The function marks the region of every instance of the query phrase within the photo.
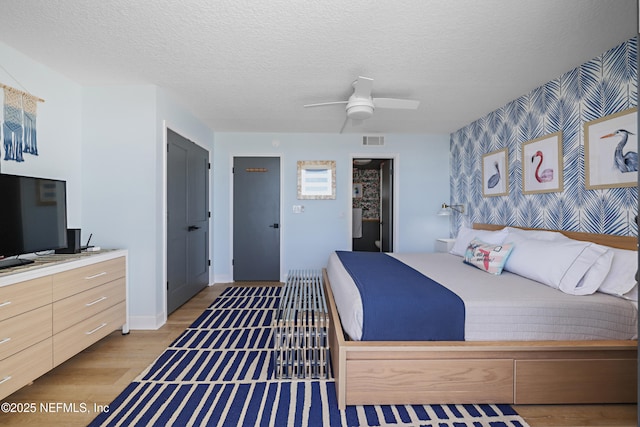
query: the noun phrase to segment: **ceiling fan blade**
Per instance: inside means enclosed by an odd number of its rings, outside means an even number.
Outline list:
[[[347,101],[335,101],[333,102],[329,102],[312,104],[308,104],[304,105],[305,108],[310,107],[324,106],[328,105],[341,104],[346,104],[349,102]]]
[[[373,101],[375,108],[403,109],[417,109],[421,101],[407,99],[385,98],[373,98]]]
[[[342,134],[349,120],[349,119],[350,118],[346,117],[341,128],[339,133]]]
[[[362,125],[362,123],[365,121],[361,119],[351,119],[348,116],[345,120],[341,129],[340,131],[341,135],[346,127],[346,126],[350,119],[351,124],[351,127],[356,127]]]
[[[354,96],[361,98],[370,98],[372,89],[373,79],[365,77],[359,76],[357,80],[353,83],[354,91]]]

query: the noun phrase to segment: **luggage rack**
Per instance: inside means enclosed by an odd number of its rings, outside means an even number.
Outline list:
[[[327,306],[325,298],[321,271],[315,270],[290,270],[281,295],[280,302],[272,323],[274,330],[274,352],[273,356],[275,377],[279,379],[324,379],[330,377],[328,336],[329,322]]]

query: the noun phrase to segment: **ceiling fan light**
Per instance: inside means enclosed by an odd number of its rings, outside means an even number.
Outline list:
[[[368,105],[356,105],[354,106],[349,106],[347,109],[347,115],[350,119],[357,120],[362,120],[370,118],[373,114],[373,107]]]

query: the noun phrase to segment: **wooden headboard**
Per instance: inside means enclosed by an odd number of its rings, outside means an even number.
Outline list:
[[[630,250],[638,250],[638,241],[637,237],[631,236],[622,236],[602,234],[597,234],[558,230],[544,230],[547,231],[554,231],[559,232],[572,239],[583,241],[587,241],[607,246],[612,247]],[[495,231],[504,228],[506,225],[499,225],[479,223],[474,223],[473,226],[474,229]],[[513,227],[528,230],[543,230],[539,229],[520,227]]]

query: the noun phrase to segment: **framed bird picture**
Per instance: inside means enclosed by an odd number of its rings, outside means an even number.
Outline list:
[[[585,185],[587,189],[594,189],[637,186],[638,179],[637,108],[632,108],[584,124],[585,172]]]
[[[506,148],[500,150],[488,153],[482,156],[482,183],[483,197],[500,196],[508,195],[509,190],[508,179],[508,149]]]
[[[529,194],[553,192],[559,192],[563,191],[563,173],[562,150],[562,132],[557,132],[552,134],[545,136],[523,143],[522,148],[522,176],[523,194]]]

